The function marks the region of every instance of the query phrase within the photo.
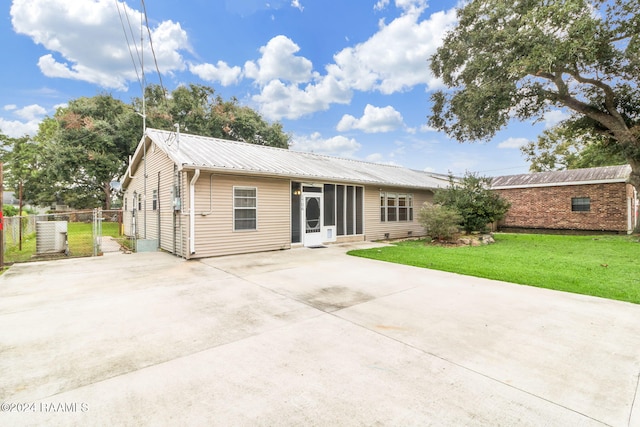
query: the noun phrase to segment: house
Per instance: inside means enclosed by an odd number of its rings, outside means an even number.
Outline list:
[[[590,232],[606,232],[631,233],[638,224],[638,193],[628,181],[631,170],[630,165],[590,168],[514,175],[492,178],[492,188],[511,203],[511,208],[502,221],[498,223],[499,230],[570,230]]]
[[[329,243],[401,238],[425,233],[418,221],[418,212],[423,203],[432,199],[434,190],[448,185],[447,177],[390,165],[378,164],[168,131],[147,129],[134,154],[123,182],[124,234],[137,236],[148,249],[160,248],[185,258],[195,258],[283,249],[299,246],[317,247]]]

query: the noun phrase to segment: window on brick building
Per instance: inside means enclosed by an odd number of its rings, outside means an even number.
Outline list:
[[[590,198],[588,197],[576,197],[571,199],[571,208],[573,212],[589,212],[590,210]]]

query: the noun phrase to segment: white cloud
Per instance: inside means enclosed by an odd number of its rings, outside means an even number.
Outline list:
[[[286,85],[279,80],[272,80],[263,88],[261,93],[252,97],[252,100],[260,105],[260,110],[267,119],[278,120],[283,118],[294,119],[319,111],[327,110],[332,103],[348,104],[351,99],[351,91],[342,83],[337,81],[331,77],[327,76],[314,83],[310,83],[301,89],[298,85]]]
[[[291,5],[293,7],[298,9],[302,12],[304,9],[305,8],[301,5],[299,0],[292,0]]]
[[[428,59],[441,44],[441,39],[446,31],[454,24],[456,17],[454,9],[444,12],[437,12],[421,22],[420,18],[426,7],[425,0],[397,0],[395,5],[403,10],[403,14],[387,25],[382,22],[378,32],[364,42],[342,50],[334,55],[335,63],[325,66],[326,74],[322,76],[313,70],[311,61],[295,54],[300,50],[299,46],[285,36],[276,36],[260,49],[262,56],[256,61],[246,61],[243,74],[261,86],[262,92],[252,98],[266,118],[276,120],[284,118],[293,119],[327,109],[334,103],[346,104],[350,102],[353,90],[364,91],[376,90],[384,94],[410,90],[417,85],[426,85],[427,90],[442,86],[441,81],[432,76],[428,67]]]
[[[224,86],[235,84],[239,81],[242,72],[240,67],[237,66],[231,67],[224,61],[218,61],[216,65],[206,63],[197,65],[193,64],[189,65],[189,70],[194,74],[206,81],[213,82],[220,82]]]
[[[341,132],[347,131],[353,129],[361,130],[367,133],[376,133],[389,132],[397,129],[403,126],[404,122],[401,114],[391,106],[380,108],[367,104],[364,110],[363,116],[359,119],[351,115],[344,115],[337,126],[337,130]]]
[[[549,129],[554,127],[559,123],[571,117],[571,114],[560,110],[550,110],[544,114],[544,118],[543,120],[545,124],[545,129]]]
[[[17,120],[8,120],[0,117],[0,133],[12,138],[18,138],[27,135],[36,135],[38,131],[40,120],[36,120],[25,122]]]
[[[322,137],[320,133],[316,132],[308,136],[294,135],[291,149],[297,151],[309,152],[346,158],[351,158],[361,148],[361,144],[354,139],[341,136],[336,136],[326,139]]]
[[[388,6],[389,2],[389,0],[379,0],[374,6],[374,10],[378,11],[382,10]]]
[[[428,59],[441,44],[444,33],[455,23],[456,17],[455,10],[434,13],[426,20],[419,21],[425,6],[420,2],[413,1],[402,3],[407,11],[387,25],[382,21],[378,32],[366,41],[355,46],[343,49],[334,56],[335,63],[327,67],[328,72],[337,79],[346,81],[352,88],[363,91],[377,90],[384,94],[408,90],[416,85],[425,84],[429,90],[440,86],[441,82],[430,73],[428,66]]]
[[[30,105],[19,109],[16,105],[11,104],[4,107],[4,111],[11,111],[11,114],[17,117],[19,119],[15,120],[4,118],[0,118],[0,132],[10,137],[15,138],[21,137],[25,135],[33,135],[37,134],[40,122],[47,112],[46,109],[36,104]]]
[[[36,135],[39,129],[39,126],[42,120],[47,114],[47,110],[42,106],[35,104],[20,108],[17,105],[12,104],[3,106],[4,111],[9,111],[12,118],[0,117],[0,132],[10,137],[15,138],[21,137],[27,135]],[[14,115],[17,119],[13,119]]]
[[[294,55],[300,50],[299,46],[286,36],[280,35],[271,39],[266,45],[260,48],[261,57],[257,62],[249,61],[245,62],[244,70],[245,76],[254,80],[261,85],[265,85],[269,82],[275,80],[283,80],[295,83],[299,83],[308,82],[313,77],[312,72],[313,67],[311,61],[306,58]]]
[[[13,111],[17,116],[23,119],[28,121],[35,120],[40,120],[47,112],[47,110],[39,105],[35,104]]]
[[[425,132],[423,133],[432,132],[438,132],[438,130],[426,124],[422,124],[420,128],[420,132]]]
[[[137,79],[118,12],[129,17],[130,22],[140,22],[141,13],[118,1],[115,9],[113,0],[14,0],[10,11],[14,32],[28,36],[36,43],[51,51],[39,59],[38,64],[43,74],[49,77],[74,79],[93,83],[106,88],[126,90],[128,83]],[[178,22],[164,21],[151,31],[158,65],[161,72],[167,74],[185,69],[185,65],[180,50],[189,50],[187,35]],[[145,54],[150,60],[151,52],[150,46],[145,46]],[[139,29],[135,29],[134,34],[139,33]],[[130,35],[129,42],[134,43]],[[137,55],[134,49],[133,56]]]
[[[530,141],[526,138],[515,138],[511,137],[498,144],[498,148],[505,149],[516,149],[521,147],[528,143]]]

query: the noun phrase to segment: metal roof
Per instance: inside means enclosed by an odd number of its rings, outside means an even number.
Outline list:
[[[442,188],[448,186],[448,180],[443,176],[396,166],[373,163],[272,147],[214,138],[147,128],[145,136],[171,158],[175,163],[183,168],[272,176],[279,176],[307,180],[323,180],[327,181],[429,189]],[[134,161],[140,161],[140,145],[134,156]]]
[[[627,165],[613,166],[544,172],[504,176],[496,177],[492,179],[492,189],[518,188],[590,184],[621,182],[626,182],[630,176],[631,168],[628,164]]]

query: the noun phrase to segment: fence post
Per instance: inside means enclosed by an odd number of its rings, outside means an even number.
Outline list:
[[[102,214],[102,208],[95,208],[93,211],[93,227],[92,231],[93,237],[93,256],[98,256],[101,252],[101,242],[102,232],[101,228]]]

